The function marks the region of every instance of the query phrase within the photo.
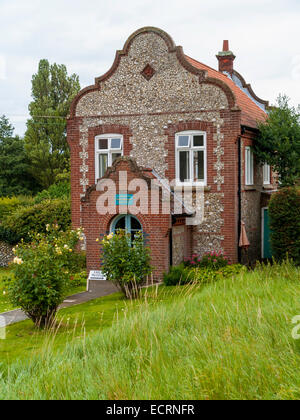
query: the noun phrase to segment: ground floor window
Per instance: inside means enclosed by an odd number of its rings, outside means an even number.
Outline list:
[[[254,156],[251,147],[247,146],[245,149],[245,184],[249,186],[253,185],[254,183]]]
[[[111,232],[115,232],[119,229],[123,229],[127,231],[131,236],[131,240],[133,241],[136,234],[138,232],[142,231],[142,226],[138,219],[134,216],[130,215],[120,215],[115,218],[111,226]]]
[[[263,166],[263,181],[264,185],[269,185],[271,182],[270,177],[271,173],[270,166],[271,165],[265,164]]]

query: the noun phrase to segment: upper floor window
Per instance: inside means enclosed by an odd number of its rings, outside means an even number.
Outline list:
[[[271,181],[271,170],[270,165],[266,164],[264,164],[263,167],[263,181],[264,185],[270,185]]]
[[[112,165],[115,160],[123,155],[123,136],[116,134],[104,134],[106,135],[97,136],[95,139],[95,159],[96,181],[103,177],[108,167]]]
[[[254,156],[251,147],[247,146],[245,149],[245,184],[248,185],[253,185],[254,183]]]
[[[207,169],[206,132],[201,132],[187,131],[176,134],[176,177],[177,183],[181,184],[186,183],[202,185],[206,185],[207,179]]]

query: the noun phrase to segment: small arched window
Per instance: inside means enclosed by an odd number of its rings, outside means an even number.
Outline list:
[[[120,229],[126,230],[130,234],[131,238],[131,241],[133,241],[135,237],[135,236],[138,232],[142,231],[142,226],[138,219],[134,216],[128,214],[126,215],[121,215],[116,217],[113,221],[111,227],[111,232],[115,232]]]
[[[123,136],[118,134],[104,134],[106,135],[97,136],[95,139],[95,175],[96,181],[103,177],[108,167],[112,165],[115,160],[123,155]]]
[[[178,184],[187,184],[206,185],[207,179],[207,148],[206,150],[207,139],[206,132],[194,131],[184,131],[176,134],[176,179]]]

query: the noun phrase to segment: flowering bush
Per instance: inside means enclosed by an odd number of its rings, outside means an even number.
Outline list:
[[[69,263],[69,258],[73,253],[76,245],[82,234],[81,230],[65,232],[60,231],[58,225],[48,226],[46,228],[47,234],[36,234],[32,236],[32,240],[30,244],[23,241],[14,249],[15,257],[13,262],[14,276],[8,280],[8,294],[12,304],[22,309],[37,326],[42,327],[49,326],[53,320],[57,311],[58,307],[63,301],[70,286],[71,277]]]
[[[102,242],[102,270],[106,275],[108,280],[112,281],[125,295],[128,298],[133,298],[137,297],[141,285],[145,280],[147,276],[151,274],[150,256],[150,252],[148,248],[144,246],[143,234],[140,232],[136,234],[134,239],[131,243],[131,237],[123,230],[118,230],[115,234],[111,234],[105,237]]]
[[[187,267],[195,267],[208,268],[217,270],[220,268],[228,266],[226,265],[231,265],[231,264],[228,259],[223,253],[214,251],[204,255],[202,258],[195,254],[190,258],[186,258],[184,262]]]

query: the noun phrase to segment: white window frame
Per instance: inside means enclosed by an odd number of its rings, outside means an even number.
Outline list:
[[[266,185],[270,185],[271,183],[271,168],[269,164],[265,163],[263,166],[263,184]]]
[[[181,185],[200,186],[207,186],[207,133],[203,131],[184,131],[176,133],[175,138],[175,155],[176,163],[175,161],[176,171],[176,185],[181,186]],[[204,151],[204,181],[193,181],[193,153],[196,151]],[[181,151],[189,151],[189,164],[190,168],[189,169],[190,179],[185,182],[180,181],[180,173],[179,152]],[[179,147],[178,144],[179,140],[179,136],[189,136],[189,147]],[[193,147],[193,136],[203,136],[204,140],[204,146],[199,146]]]
[[[124,150],[123,143],[124,145],[123,136],[119,134],[104,134],[95,137],[95,179],[96,183],[100,178],[100,174],[99,155],[103,154],[107,154],[108,156],[108,166],[109,168],[112,164],[112,155],[115,153],[120,153],[122,157],[123,156]],[[111,148],[111,141],[114,139],[121,139],[121,149],[119,149]],[[101,140],[102,139],[107,139],[108,141],[108,149],[99,149],[99,140]]]
[[[251,147],[250,146],[246,146],[245,149],[245,185],[250,186],[254,185],[254,155]]]

